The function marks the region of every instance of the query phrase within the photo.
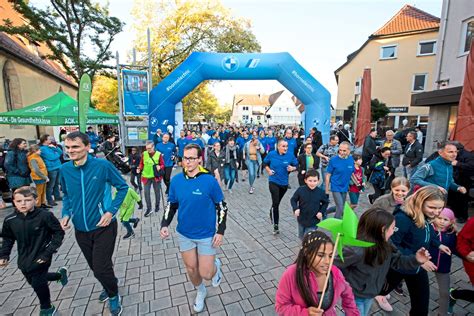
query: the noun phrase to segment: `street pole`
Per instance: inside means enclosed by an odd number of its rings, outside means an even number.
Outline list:
[[[125,130],[123,113],[124,111],[123,107],[122,92],[121,72],[121,68],[119,62],[119,54],[117,50],[116,53],[116,67],[117,71],[118,89],[119,114],[119,126],[118,131],[119,129],[120,146],[122,153],[125,154]]]
[[[147,112],[148,116],[147,115],[149,123],[149,114],[150,102],[150,98],[149,98],[152,87],[152,71],[151,52],[151,37],[150,30],[151,29],[147,28],[147,39],[148,59],[148,108]],[[149,125],[148,123],[147,129],[148,135],[150,135],[151,131],[148,131]]]

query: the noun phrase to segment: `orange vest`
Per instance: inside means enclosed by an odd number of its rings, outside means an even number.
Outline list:
[[[30,154],[27,158],[29,167],[31,172],[31,178],[34,180],[42,180],[42,178],[35,172],[33,167],[31,163],[32,160],[35,159],[41,172],[42,173],[47,176],[48,174],[47,169],[43,160],[40,155],[39,155],[35,153],[34,154]]]

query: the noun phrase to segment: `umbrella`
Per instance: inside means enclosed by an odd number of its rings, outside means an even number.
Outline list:
[[[78,104],[76,100],[62,91],[46,99],[32,105],[19,109],[7,112],[0,113],[0,124],[21,125],[36,125],[53,126],[78,125]],[[117,116],[102,112],[89,107],[87,114],[87,124],[118,124],[118,118]]]
[[[450,136],[450,139],[458,141],[463,144],[466,150],[470,151],[474,150],[474,73],[474,42],[472,40],[469,53],[466,62],[466,68],[462,92],[459,102],[456,124]]]
[[[370,68],[364,69],[362,84],[362,88],[360,101],[360,105],[358,111],[357,123],[356,132],[356,137],[355,144],[357,148],[363,145],[366,137],[370,132],[371,128],[371,72]]]

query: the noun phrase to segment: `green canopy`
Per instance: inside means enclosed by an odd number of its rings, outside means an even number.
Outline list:
[[[32,105],[19,109],[7,112],[0,113],[0,124],[21,125],[36,125],[53,126],[78,125],[78,105],[77,101],[62,91],[46,99]],[[118,124],[119,121],[117,116],[102,112],[89,107],[87,114],[87,124],[95,125],[96,124]]]

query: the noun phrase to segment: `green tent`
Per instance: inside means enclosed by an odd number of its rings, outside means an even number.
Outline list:
[[[21,109],[0,113],[0,124],[22,125],[64,126],[67,125],[78,125],[78,105],[77,101],[62,91],[44,100]],[[113,115],[89,108],[87,114],[87,124],[93,125],[100,124],[118,124],[119,121],[117,116]]]

